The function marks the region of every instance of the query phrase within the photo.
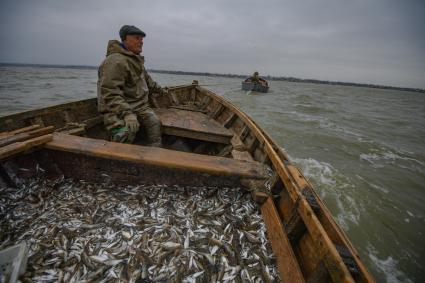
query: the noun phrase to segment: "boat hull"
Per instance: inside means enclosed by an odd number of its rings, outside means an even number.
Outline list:
[[[242,90],[251,91],[266,93],[268,92],[269,87],[261,84],[258,84],[250,82],[242,82]]]
[[[80,180],[100,182],[104,176],[108,176],[108,182],[120,184],[159,184],[204,185],[213,184],[218,187],[238,186],[248,189],[262,214],[281,280],[285,282],[303,282],[307,281],[330,282],[374,282],[354,248],[310,184],[277,143],[247,115],[222,97],[195,84],[170,88],[170,96],[151,98],[152,107],[162,119],[164,149],[145,147],[141,138],[140,144],[128,145],[109,142],[101,117],[97,112],[96,98],[0,117],[0,140],[6,146],[2,149],[5,153],[3,160],[0,154],[0,187],[16,185],[16,178],[30,178],[39,174],[39,168],[43,168],[45,176],[62,175]],[[36,126],[49,130],[51,125],[57,131],[41,142],[31,143],[21,151],[13,148],[8,151],[7,146],[22,143],[23,133],[16,134],[15,129]]]

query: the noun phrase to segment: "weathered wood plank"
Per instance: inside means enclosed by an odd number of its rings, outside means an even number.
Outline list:
[[[248,153],[250,152],[244,151],[232,150],[231,153],[233,158],[238,160],[251,161],[251,162],[254,161],[254,160],[250,154]]]
[[[196,97],[196,88],[192,88],[190,92],[190,100],[188,102],[189,105],[193,105],[195,103]]]
[[[321,282],[325,283],[330,281],[331,279],[329,276],[329,274],[323,261],[318,264],[315,267],[312,273],[309,275],[307,280],[305,281],[308,283],[321,283]]]
[[[251,138],[249,142],[245,141],[247,143],[246,145],[248,152],[250,152],[252,154],[254,153],[254,149],[259,145],[259,143],[258,139],[254,137],[252,138]]]
[[[243,143],[239,138],[237,135],[234,135],[231,140],[231,143],[234,149],[240,151],[245,151],[246,149],[245,145]]]
[[[62,131],[61,132],[61,133],[73,135],[80,135],[78,136],[85,134],[86,132],[85,128],[83,127],[78,127],[70,129]]]
[[[199,108],[198,106],[194,105],[179,105],[177,106],[172,106],[168,107],[171,108],[183,110],[196,112],[207,113],[206,111]]]
[[[207,109],[212,100],[213,99],[209,96],[204,96],[201,101],[200,104],[200,109],[207,111],[206,109]]]
[[[294,180],[300,189],[301,189],[308,186],[308,184],[304,177],[301,174],[299,170],[296,166],[292,164],[288,164],[287,167],[289,171],[294,179]]]
[[[217,143],[225,144],[229,144],[229,138],[217,135],[212,134],[193,131],[192,131],[185,129],[167,127],[163,127],[163,133],[169,135],[173,136],[182,137],[198,140]]]
[[[306,228],[299,213],[294,209],[287,219],[285,226],[285,230],[288,236],[288,238],[293,245],[297,244],[299,239],[303,236],[306,231]]]
[[[261,179],[266,178],[265,166],[257,162],[245,162],[227,158],[195,154],[164,149],[160,148],[139,146],[135,145],[116,143],[58,133],[55,133],[52,141],[45,145],[46,148],[76,153],[84,154],[97,157],[125,160],[141,164],[153,165],[157,166],[194,171],[217,175],[226,175],[239,176],[244,178]]]
[[[41,116],[36,116],[32,118],[31,117],[31,122],[34,124],[38,124],[43,127],[45,126],[44,120],[43,120]]]
[[[5,146],[4,147],[0,147],[0,160],[10,157],[17,154],[28,150],[35,147],[46,143],[52,140],[52,134],[48,134],[23,141],[16,142]]]
[[[218,106],[210,115],[210,116],[212,119],[216,119],[224,110],[225,108],[222,104],[218,104]]]
[[[225,128],[229,128],[233,122],[237,119],[237,117],[236,113],[233,112],[226,120],[223,125]]]
[[[99,124],[103,123],[103,119],[102,115],[98,115],[100,116],[97,116],[87,119],[82,122],[82,124],[86,124],[86,129],[89,129]]]
[[[239,137],[241,141],[245,141],[245,139],[249,133],[249,129],[247,125],[244,125],[244,126],[241,131],[239,135]]]
[[[0,139],[0,147],[1,147],[14,143],[22,141],[36,137],[52,133],[54,131],[54,127],[53,126],[49,126],[49,127],[42,128],[33,130],[28,132],[24,132],[14,135],[5,137]]]
[[[220,151],[217,155],[217,156],[228,157],[231,153],[232,149],[232,145],[228,145],[226,146],[220,150]]]
[[[22,128],[11,131],[5,132],[1,132],[0,134],[0,138],[3,138],[11,136],[22,133],[27,132],[40,128],[42,126],[35,124],[37,125],[33,125],[26,127]]]
[[[283,282],[304,282],[304,279],[290,243],[284,231],[284,227],[283,226],[272,199],[269,197],[261,207],[261,211],[265,223],[267,227],[267,234],[271,244],[273,252],[276,256],[276,260],[280,276]]]
[[[315,250],[315,246],[312,239],[308,233],[305,233],[299,240],[299,244],[295,246],[295,251],[299,259],[299,263],[302,268],[303,274],[306,281],[310,278],[311,274],[315,274],[315,270],[318,266],[323,261],[320,256]],[[322,282],[324,281],[319,279],[317,282]],[[331,280],[326,282],[332,282]]]
[[[163,131],[165,134],[197,139],[205,141],[215,142],[229,144],[233,134],[231,131],[225,128],[217,122],[206,115],[202,113],[177,109],[169,109],[155,109],[155,111],[161,120],[163,127]]]
[[[179,105],[179,101],[177,96],[174,92],[170,92],[169,95],[170,95],[171,103],[174,105]]]

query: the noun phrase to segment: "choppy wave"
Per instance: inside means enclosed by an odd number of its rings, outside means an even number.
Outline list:
[[[369,163],[372,167],[377,168],[382,168],[388,165],[392,165],[415,172],[420,173],[425,173],[425,162],[420,161],[412,157],[407,156],[401,153],[397,153],[384,148],[385,149],[378,150],[374,149],[372,152],[360,154],[359,159],[362,161]]]
[[[323,107],[324,106],[320,106],[307,103],[300,103],[294,105],[296,109],[305,112],[314,114],[318,115],[317,114],[327,113],[325,114],[331,113],[335,113],[335,110]]]
[[[356,190],[350,179],[342,174],[330,164],[326,162],[321,162],[311,158],[304,159],[291,157],[291,160],[299,166],[304,175],[314,186],[321,198],[323,198],[328,205],[330,209],[336,217],[339,224],[347,231],[349,230],[351,225],[358,225],[362,211],[364,210],[363,205],[351,194]],[[331,206],[330,202],[335,202],[335,206]]]
[[[385,258],[380,258],[378,252],[370,244],[367,249],[369,253],[368,255],[369,257],[375,265],[378,270],[384,275],[388,283],[396,283],[400,282],[409,283],[413,283],[413,281],[408,278],[399,268],[399,262],[393,258],[394,257],[389,256]]]
[[[388,194],[390,191],[386,188],[382,186],[375,184],[372,182],[368,181],[359,175],[356,175],[357,178],[363,182],[368,184],[369,185],[374,189],[386,194]]]
[[[359,141],[363,141],[365,136],[349,128],[331,121],[329,118],[324,117],[317,115],[308,114],[295,111],[290,111],[287,113],[297,121],[311,123],[318,126],[318,128],[328,130],[337,134],[343,137],[354,138]]]

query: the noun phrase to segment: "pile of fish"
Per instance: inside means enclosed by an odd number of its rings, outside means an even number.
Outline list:
[[[67,282],[92,281],[103,282],[279,282],[275,260],[266,237],[266,230],[256,204],[252,202],[249,194],[240,188],[189,187],[169,186],[117,186],[109,183],[97,184],[65,179],[50,181],[44,178],[29,180],[18,188],[4,188],[0,190],[0,249],[25,241],[29,249],[28,263],[26,273],[20,277],[20,281]]]

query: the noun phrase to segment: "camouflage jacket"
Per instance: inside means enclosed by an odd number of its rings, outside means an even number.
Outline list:
[[[149,108],[148,96],[150,92],[157,92],[162,93],[162,89],[150,76],[147,72],[144,66],[144,57],[133,53],[123,48],[118,40],[109,40],[108,45],[106,58],[99,67],[98,76],[97,92],[98,100],[98,109],[100,113],[105,114],[105,124],[116,124],[113,126],[123,125],[119,122],[128,114],[132,113],[136,114]]]
[[[260,78],[258,74],[253,74],[250,78],[251,81],[254,82],[259,83],[260,82]]]

